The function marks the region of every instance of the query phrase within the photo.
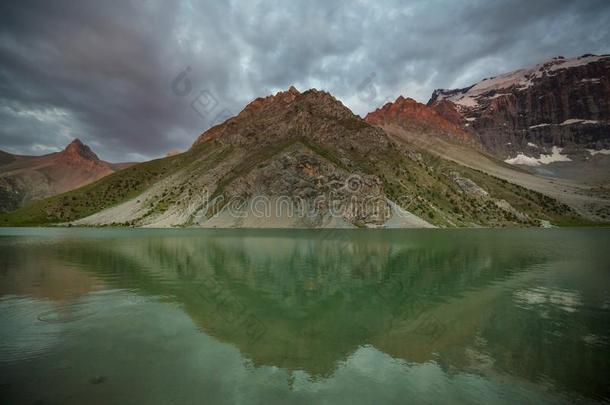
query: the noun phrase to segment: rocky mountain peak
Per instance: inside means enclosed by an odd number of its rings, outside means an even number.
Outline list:
[[[537,157],[540,150],[555,147],[571,147],[575,149],[592,149],[601,150],[610,148],[609,130],[610,126],[610,55],[586,54],[578,57],[568,58],[558,56],[535,65],[484,79],[467,88],[448,90],[435,90],[428,104],[452,121],[457,122],[456,112],[461,116],[461,120],[478,134],[485,147],[502,159],[526,153]]]
[[[409,131],[419,132],[421,131],[430,132],[434,132],[441,136],[468,142],[474,142],[473,136],[464,130],[460,125],[447,119],[433,108],[428,106],[408,97],[399,96],[393,103],[387,103],[382,107],[368,114],[365,119],[370,124],[383,127],[389,125],[394,125]]]
[[[417,101],[409,97],[405,97],[401,95],[396,99],[394,104],[410,105],[414,106],[420,103],[417,102]]]
[[[367,114],[365,118],[366,121],[373,124],[386,123],[401,121],[419,121],[432,123],[443,119],[431,108],[408,97],[399,96],[394,102],[387,103],[382,107],[374,111]]]
[[[372,128],[328,92],[315,89],[310,89],[301,93],[292,86],[286,91],[282,91],[270,96],[258,98],[246,106],[238,115],[207,131],[198,138],[194,145],[198,145],[208,139],[214,138],[220,141],[235,144],[244,144],[259,141],[257,146],[272,141],[284,140],[287,136],[314,137],[324,136],[334,126],[338,125],[349,130],[355,130],[365,127]]]
[[[72,149],[74,150],[79,149],[85,146],[79,138],[76,138],[66,146],[65,150],[69,150]]]
[[[483,107],[485,99],[510,92],[523,92],[550,78],[565,76],[572,72],[580,70],[579,77],[587,78],[588,74],[593,72],[597,73],[601,70],[608,69],[610,60],[610,55],[600,55],[586,54],[579,57],[569,58],[558,56],[528,68],[524,68],[484,79],[466,88],[449,90],[443,89],[438,89],[434,91],[427,105],[431,105],[442,100],[449,100],[457,104],[461,110],[470,110]]]
[[[429,119],[435,115],[435,112],[431,109],[423,104],[419,103],[411,98],[406,98],[401,95],[393,102],[388,102],[382,107],[368,114],[365,118],[366,121],[370,123],[376,123],[383,121],[393,120],[397,118],[408,119],[406,120],[412,119],[416,116]]]
[[[301,94],[293,85],[288,90],[284,91],[279,91],[274,95],[270,95],[265,97],[261,97],[257,98],[248,104],[240,114],[250,114],[258,111],[271,105],[275,104],[279,104],[283,105],[291,103],[295,98]]]
[[[322,102],[322,103],[339,105],[346,109],[338,100],[329,93],[325,91],[312,88],[301,93],[293,85],[287,90],[278,92],[274,95],[270,95],[265,97],[260,97],[249,103],[239,115],[244,113],[248,113],[273,106],[274,109],[281,108],[296,101],[299,102],[305,103],[313,101]]]
[[[88,146],[84,144],[77,137],[60,153],[64,156],[71,158],[77,158],[92,161],[99,161],[98,157]]]
[[[270,96],[273,100],[278,101],[290,102],[291,101],[301,94],[294,86],[290,86],[288,90],[282,91],[277,92],[274,96]]]
[[[316,113],[336,117],[340,116],[344,118],[359,118],[348,108],[331,94],[323,90],[319,90],[312,88],[302,93],[300,97],[297,100],[297,108],[305,108],[311,111],[315,111]]]

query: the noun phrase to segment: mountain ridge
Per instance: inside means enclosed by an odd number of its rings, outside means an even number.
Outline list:
[[[479,136],[486,149],[502,159],[512,158],[520,154],[538,159],[543,154],[553,154],[553,147],[582,152],[610,149],[610,55],[587,54],[574,58],[556,57],[532,67],[520,69],[482,80],[468,87],[453,90],[435,89],[427,105],[436,108],[440,103],[451,104],[461,117]]]
[[[388,103],[374,111],[367,114],[364,120],[373,125],[383,128],[389,125],[398,125],[404,129],[418,134],[418,136],[436,136],[474,146],[478,146],[479,142],[475,134],[469,132],[463,127],[457,123],[447,118],[435,109],[419,102],[411,98],[406,98],[401,95],[393,102]]]
[[[382,129],[371,125],[353,113],[331,94],[314,89],[301,92],[292,88],[274,95],[254,100],[237,115],[201,134],[189,150],[181,154],[135,165],[76,190],[38,202],[0,218],[0,223],[18,225],[59,223],[87,226],[113,225],[147,227],[195,226],[200,227],[286,227],[317,228],[321,227],[538,226],[547,223],[582,223],[582,219],[568,207],[543,195],[438,157],[414,145],[397,142]],[[286,202],[293,215],[278,211]]]

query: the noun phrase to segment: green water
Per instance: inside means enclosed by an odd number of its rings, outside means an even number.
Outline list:
[[[442,403],[545,403],[602,402],[610,400],[610,230],[481,230],[349,231],[37,229],[0,229],[0,403],[94,403],[327,404]]]

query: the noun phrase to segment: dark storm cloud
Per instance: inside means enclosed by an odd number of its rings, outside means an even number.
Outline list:
[[[464,87],[485,77],[539,62],[556,55],[575,56],[585,53],[607,53],[610,42],[610,3],[606,0],[411,1],[407,2],[279,1],[198,1],[177,3],[159,0],[125,1],[21,1],[0,4],[0,148],[15,152],[38,154],[56,150],[77,136],[91,145],[102,157],[111,160],[144,159],[164,154],[172,148],[184,149],[211,124],[216,114],[236,113],[250,100],[294,85],[301,90],[312,87],[328,90],[360,115],[401,94],[426,102],[434,88]],[[172,80],[189,66],[190,92],[182,97],[185,81],[172,90]],[[190,105],[203,89],[207,91],[196,104],[199,114]]]

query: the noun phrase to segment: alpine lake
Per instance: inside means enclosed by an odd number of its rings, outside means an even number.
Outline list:
[[[243,230],[76,228],[0,228],[0,404],[157,404],[272,404],[533,403],[596,403],[610,400],[610,229],[325,230]]]

